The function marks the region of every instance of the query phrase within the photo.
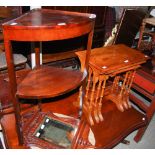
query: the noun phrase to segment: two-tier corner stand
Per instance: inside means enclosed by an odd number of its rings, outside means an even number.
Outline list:
[[[15,113],[16,127],[18,135],[19,144],[24,144],[23,135],[23,126],[21,117],[21,112],[19,98],[30,99],[36,99],[40,101],[42,99],[54,97],[64,94],[76,88],[82,84],[86,81],[88,62],[90,54],[92,41],[93,31],[95,19],[96,16],[93,14],[89,14],[73,12],[62,11],[54,10],[38,9],[34,9],[27,13],[26,13],[19,17],[3,24],[3,28],[4,40],[8,69],[9,81]],[[87,34],[88,34],[87,53],[85,68],[83,72],[79,71],[75,71],[65,70],[61,68],[57,68],[49,66],[44,66],[40,65],[40,49],[34,47],[35,53],[36,67],[28,73],[24,79],[18,84],[16,74],[14,67],[12,52],[11,43],[13,41],[25,41],[34,42],[51,41],[62,40],[81,36]],[[54,148],[59,148],[55,146]]]

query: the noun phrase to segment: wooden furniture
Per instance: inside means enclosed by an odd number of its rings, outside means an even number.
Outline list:
[[[105,24],[105,20],[107,8],[106,6],[42,6],[42,8],[49,9],[57,10],[68,11],[78,12],[85,13],[89,13],[96,14],[96,17],[94,29],[93,41],[92,45],[95,49],[95,47],[99,47],[103,46],[104,41],[104,37],[105,29],[104,31]]]
[[[4,111],[10,108],[13,108],[13,104],[11,98],[11,92],[9,84],[9,79],[7,71],[6,73],[0,74],[0,95],[1,109]],[[19,84],[25,77],[30,70],[28,69],[22,69],[24,70],[20,70],[16,71],[17,84]]]
[[[155,69],[154,60],[153,55],[152,57],[147,63],[142,65],[142,68],[137,70],[132,86],[131,85],[132,89],[135,93],[131,92],[129,96],[130,96],[130,100],[140,108],[145,113],[148,120],[148,125],[143,128],[139,129],[136,136],[135,135],[134,139],[136,142],[140,141],[148,126],[154,113],[155,109],[154,96],[155,90],[154,67]],[[122,21],[126,20],[126,24],[125,22],[120,23],[120,25],[114,41],[114,44],[123,43],[129,46],[133,45],[133,40],[139,27],[141,23],[142,25],[140,29],[140,38],[138,42],[138,49],[141,50],[151,50],[152,48],[152,44],[153,43],[144,41],[142,36],[152,34],[154,33],[150,33],[146,34],[144,29],[145,25],[149,24],[149,20],[151,20],[154,18],[144,18],[145,14],[139,10],[134,10],[130,9],[132,10],[125,10],[122,18],[126,15],[125,12],[128,13],[127,16],[128,18],[123,19]],[[144,97],[149,99],[151,103],[148,105],[145,103],[146,102],[137,96],[140,95],[140,97]],[[136,21],[131,23],[130,20],[131,18]],[[128,29],[130,31],[125,31]],[[129,36],[130,37],[125,37],[125,36]]]
[[[132,86],[133,89],[137,91],[135,92],[138,93],[143,96],[144,96],[150,100],[147,102],[151,102],[148,104],[146,104],[146,101],[139,98],[134,94],[132,92],[130,95],[131,102],[132,101],[140,107],[145,113],[148,119],[148,122],[150,122],[154,114],[155,110],[155,93],[154,95],[155,89],[155,76],[146,72],[145,71],[143,68],[140,71],[139,69],[135,76],[135,79]],[[139,130],[137,134],[134,139],[135,139],[136,142],[140,141],[146,130],[148,126],[145,127]]]
[[[148,124],[147,126],[143,128],[138,130],[137,134],[134,139],[135,139],[136,142],[140,141],[146,130],[155,112],[155,75],[154,68],[155,68],[153,63],[151,62],[154,61],[152,57],[147,63],[143,65],[141,69],[139,69],[135,75],[135,78],[133,82],[132,88],[135,93],[131,93],[130,96],[130,100],[140,107],[143,111],[148,119]],[[139,95],[136,95],[137,94]]]
[[[115,37],[113,43],[114,44],[124,44],[130,47],[133,45],[135,37],[138,32],[141,25],[142,21],[146,15],[146,13],[141,10],[133,9],[124,9],[119,23],[118,26]],[[132,23],[131,21],[132,18]]]
[[[143,50],[152,50],[154,48],[155,40],[155,34],[154,30],[150,29],[147,28],[148,25],[154,27],[155,25],[155,17],[151,17],[153,18],[147,18],[143,19],[142,24],[140,30],[140,35],[138,43],[138,49]],[[144,38],[145,35],[149,36],[150,38],[149,37],[146,41]]]
[[[70,66],[72,66],[72,61],[74,66],[74,64],[73,60],[78,57],[74,54],[75,51],[82,50],[86,49],[87,37],[87,35],[83,35],[85,36],[75,37],[77,38],[72,38],[69,40],[62,40],[62,41],[58,43],[57,41],[42,42],[42,60],[43,64],[52,65],[56,63],[60,64],[64,64],[66,60],[67,58],[68,60],[66,61],[70,61]],[[100,47],[102,46],[104,42],[105,30],[105,19],[107,11],[107,6],[42,6],[43,9],[69,11],[85,13],[91,13],[96,14],[96,20],[94,28],[93,43],[92,47]],[[25,42],[19,43],[20,42],[17,42],[13,43],[13,50],[19,53],[22,51],[25,55],[26,57],[27,55],[29,65],[31,66],[31,59],[30,50],[31,52],[30,44],[29,42]],[[22,12],[27,11],[26,9],[28,9],[26,7],[22,7]],[[61,59],[62,63],[60,61]]]
[[[101,111],[102,107],[102,101],[103,99],[107,100],[111,100],[112,102],[116,104],[117,108],[122,112],[130,108],[131,108],[131,106],[129,102],[129,96],[130,90],[137,67],[138,69],[142,63],[145,63],[148,58],[148,56],[146,56],[140,52],[130,48],[122,44],[118,44],[120,45],[115,45],[103,48],[97,48],[92,50],[92,52],[89,63],[89,73],[87,86],[86,90],[85,101],[83,107],[84,113],[85,113],[90,124],[93,125],[100,122],[104,121],[104,116],[103,116]],[[76,52],[79,57],[81,62],[85,62],[84,61],[85,57],[85,56],[84,52]],[[84,63],[82,63],[82,70],[83,68]]]
[[[110,100],[104,99],[102,101],[102,116],[104,117],[104,121],[100,121],[99,123],[95,123],[92,127],[86,122],[88,121],[83,121],[83,127],[82,131],[79,135],[80,139],[75,147],[76,148],[112,148],[120,142],[129,134],[134,130],[135,130],[146,125],[147,120],[145,116],[133,108],[129,108],[129,109],[122,112],[119,111],[114,102]],[[78,92],[76,92],[56,100],[44,101],[42,105],[42,115],[50,111],[54,113],[59,113],[76,118],[78,118],[78,114],[79,108],[75,106],[75,104],[79,95]],[[4,134],[5,142],[7,148],[19,148],[18,143],[18,138],[16,130],[16,125],[15,114],[11,112],[14,110],[11,108],[3,111],[5,114],[1,120],[2,125]],[[33,120],[34,124],[36,125],[34,129],[29,126],[30,130],[25,131],[29,134],[29,138],[27,138],[27,141],[32,144],[41,148],[51,148],[55,147],[48,144],[43,141],[36,141],[36,137],[30,133],[35,133],[35,129],[42,120],[37,118],[38,119]],[[16,71],[18,86],[23,79],[30,71],[26,70]],[[31,111],[36,109],[38,107],[31,107],[29,103],[24,106],[24,108],[22,104],[21,107],[27,111]],[[4,88],[8,85],[6,81],[2,79],[1,83]],[[2,78],[7,80],[7,74]],[[81,120],[86,120],[83,114]],[[93,135],[94,138],[90,138],[90,135]],[[12,119],[11,124],[9,123]]]
[[[144,18],[140,29],[140,35],[137,48],[140,50],[141,50],[146,53],[145,51],[147,51],[147,53],[150,57],[151,58],[146,64],[142,65],[142,68],[138,70],[136,74],[135,73],[135,78],[133,82],[132,88],[135,93],[131,93],[130,96],[131,101],[132,101],[140,107],[146,115],[148,119],[148,125],[145,127],[138,130],[137,134],[134,139],[135,139],[136,142],[140,141],[146,130],[154,114],[155,110],[155,64],[155,60],[153,52],[154,51],[155,35],[154,31],[152,31],[152,27],[154,27],[155,25],[155,19],[154,17],[152,18]],[[149,38],[144,38],[147,36],[149,36]],[[142,98],[139,98],[138,96],[139,95]],[[148,26],[151,26],[149,29]],[[137,93],[138,95],[137,95],[134,94]]]
[[[15,19],[5,23],[3,25],[4,42],[6,51],[6,56],[8,67],[9,84],[11,91],[11,96],[14,107],[16,126],[19,146],[24,145],[31,145],[28,143],[26,143],[27,136],[24,132],[31,124],[30,122],[26,125],[24,116],[22,114],[20,103],[20,98],[29,99],[37,99],[39,112],[42,116],[41,109],[41,99],[49,98],[59,96],[71,91],[78,87],[82,84],[83,86],[81,92],[80,100],[82,104],[82,96],[84,92],[87,73],[88,64],[90,53],[93,34],[94,20],[96,16],[93,14],[87,14],[77,13],[64,11],[37,9],[29,12]],[[57,68],[48,66],[40,66],[40,49],[37,47],[35,47],[36,63],[35,69],[30,71],[22,81],[18,85],[17,82],[16,73],[14,69],[13,58],[11,48],[11,41],[29,41],[34,42],[47,41],[51,41],[67,39],[77,37],[85,34],[88,34],[87,53],[85,64],[85,68],[83,72],[77,71],[65,70],[61,68]],[[81,131],[81,125],[79,125],[77,132],[72,143],[72,148],[78,141],[78,136]],[[12,124],[5,124],[3,121],[2,125],[5,133]],[[55,147],[54,143],[52,147]],[[18,143],[15,144],[18,146]]]
[[[86,35],[75,38],[70,39],[72,40],[63,40],[59,43],[54,41],[44,42],[42,44],[42,51],[43,55],[42,56],[43,64],[51,65],[52,64],[53,66],[53,62],[57,62],[60,64],[65,63],[66,59],[72,63],[72,60],[77,57],[76,56],[74,53],[75,51],[82,50],[86,49],[87,37],[87,35]],[[42,6],[43,9],[68,11],[78,12],[85,13],[91,13],[96,14],[96,20],[94,28],[93,43],[92,47],[99,47],[103,46],[104,41],[105,29],[105,19],[107,11],[107,6]],[[30,47],[30,43],[29,42],[25,42],[19,43],[20,42],[16,42],[14,43],[13,44],[13,51],[19,53],[21,53],[21,51],[27,56],[29,65],[31,65]],[[25,7],[21,7],[21,11],[24,12],[28,10],[26,10],[27,8]],[[59,63],[59,60],[63,61]]]

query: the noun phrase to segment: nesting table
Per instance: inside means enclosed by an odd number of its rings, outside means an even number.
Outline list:
[[[89,64],[89,73],[84,105],[83,110],[87,113],[86,116],[87,116],[90,123],[92,126],[95,122],[99,123],[99,122],[104,120],[104,118],[101,112],[102,106],[102,101],[103,99],[110,100],[115,104],[119,111],[123,112],[124,111],[130,108],[131,108],[131,106],[129,102],[129,96],[130,90],[134,77],[137,68],[139,68],[142,63],[145,63],[148,58],[149,57],[143,54],[139,51],[130,48],[122,44],[119,45],[114,45],[106,47],[98,48],[92,50],[90,59]],[[82,63],[84,61],[85,57],[85,55],[83,51],[77,53]]]

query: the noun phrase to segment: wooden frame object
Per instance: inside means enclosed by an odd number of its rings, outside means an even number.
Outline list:
[[[155,46],[155,32],[151,30],[148,30],[147,27],[148,25],[154,27],[155,25],[155,17],[150,17],[152,18],[144,18],[141,25],[140,30],[140,34],[137,48],[140,50],[152,50]],[[145,35],[150,37],[150,39],[146,40],[144,40],[143,36]]]
[[[140,27],[143,19],[145,18],[146,14],[146,13],[141,10],[135,9],[124,9],[119,23],[118,26],[115,37],[113,43],[114,44],[124,44],[130,47],[133,45],[134,39],[139,30]],[[131,20],[132,18],[132,22]]]

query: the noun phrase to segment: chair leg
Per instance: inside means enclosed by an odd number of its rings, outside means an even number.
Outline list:
[[[135,137],[134,136],[134,141],[138,143],[142,138],[142,137],[144,134],[146,130],[148,125],[147,126],[139,129]]]
[[[151,104],[146,113],[147,119],[148,119],[148,123],[147,126],[139,129],[135,137],[134,138],[135,141],[138,142],[140,141],[146,130],[155,112],[155,95],[152,100]]]
[[[140,49],[140,45],[143,37],[143,33],[145,28],[146,23],[142,22],[142,24],[140,28],[140,32],[138,44],[138,49]]]

